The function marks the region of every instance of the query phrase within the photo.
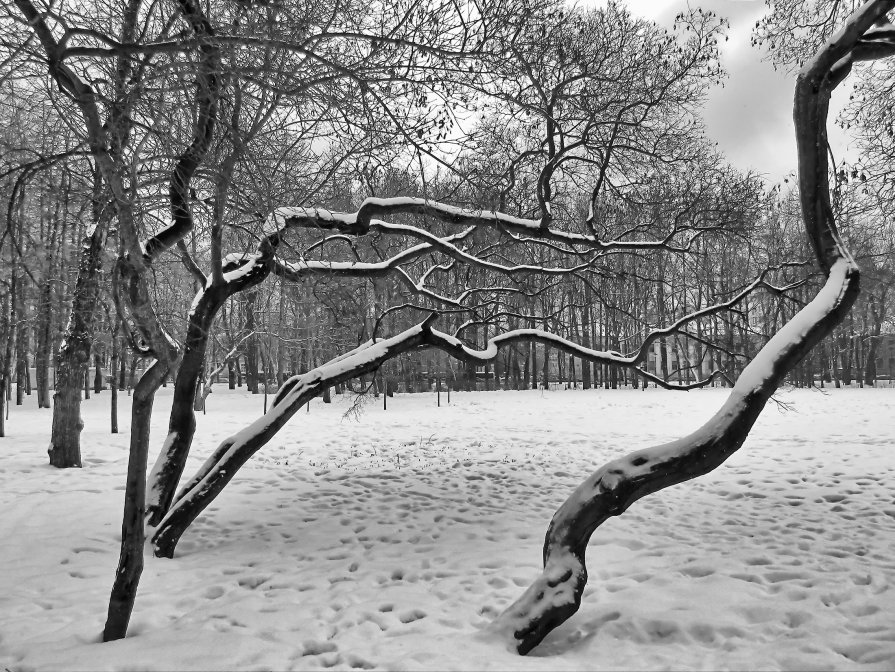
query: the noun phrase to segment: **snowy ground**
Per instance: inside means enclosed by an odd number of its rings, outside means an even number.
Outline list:
[[[724,389],[675,394],[653,390],[454,393],[449,406],[436,407],[434,395],[398,395],[384,412],[377,399],[356,420],[342,418],[350,401],[314,402],[249,463],[183,538],[174,561],[148,557],[129,637],[113,644],[97,644],[118,552],[126,435],[107,434],[108,391],[86,402],[85,469],[62,471],[46,466],[50,412],[13,407],[8,438],[0,440],[0,665],[12,669],[467,669],[574,670],[621,669],[895,669],[895,390],[790,391],[780,396],[793,410],[769,406],[744,448],[713,474],[646,498],[596,532],[589,550],[590,581],[581,610],[525,659],[483,634],[483,629],[537,574],[544,530],[555,508],[590,471],[614,456],[689,432],[721,405]],[[217,389],[200,424],[190,470],[223,438],[261,412],[262,398]],[[154,438],[162,440],[171,388],[158,399]]]

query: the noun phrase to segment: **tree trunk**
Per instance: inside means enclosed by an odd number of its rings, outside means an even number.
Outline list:
[[[153,536],[155,556],[172,558],[177,543],[183,533],[192,522],[214,499],[248,459],[271,439],[300,408],[322,393],[325,388],[373,372],[385,361],[403,352],[415,349],[425,339],[427,322],[423,322],[424,329],[414,328],[390,339],[380,339],[376,348],[358,349],[353,355],[343,358],[327,372],[327,365],[322,365],[313,377],[300,376],[292,379],[278,392],[270,410],[249,428],[223,441],[195,475],[186,483]]]
[[[173,498],[185,464],[196,428],[194,402],[197,396],[212,324],[220,308],[229,296],[226,285],[204,288],[190,315],[183,354],[174,382],[174,391],[167,438],[150,475],[146,510],[149,525],[156,526],[167,511]]]
[[[93,383],[93,390],[95,394],[99,394],[103,388],[102,361],[101,357],[99,353],[94,353],[94,367],[95,367]]]
[[[52,328],[52,282],[45,281],[40,291],[40,299],[37,320],[37,332],[35,356],[36,383],[38,403],[38,408],[50,408],[49,377],[50,343]]]
[[[95,325],[95,312],[99,289],[99,274],[109,218],[101,215],[92,233],[83,238],[78,271],[69,318],[57,356],[51,437],[48,452],[51,465],[61,468],[81,467],[80,435],[84,425],[81,416],[81,387],[86,377]]]
[[[120,557],[111,594],[103,636],[104,642],[123,638],[126,633],[143,567],[143,550],[145,538],[144,517],[146,486],[146,475],[151,416],[154,397],[168,371],[162,361],[156,361],[141,377],[134,390],[132,412],[130,448],[125,489],[125,496]]]
[[[120,357],[120,343],[119,328],[116,321],[116,326],[112,340],[112,349],[110,365],[110,394],[111,398],[110,427],[112,434],[118,434],[118,379],[119,361],[124,359]]]
[[[257,337],[254,333],[256,324],[254,308],[257,292],[247,292],[245,303],[245,329],[249,336],[246,342],[246,381],[247,389],[253,394],[259,394],[258,379],[258,352]]]
[[[883,311],[877,304],[874,297],[871,297],[871,303],[870,307],[871,315],[871,332],[869,336],[864,374],[864,380],[867,385],[874,386],[877,378],[877,369],[876,362],[883,318],[882,319]],[[886,289],[882,289],[883,294],[879,302],[880,306],[884,305]]]
[[[524,389],[530,389],[529,385],[530,381],[530,370],[531,356],[530,354],[531,346],[530,342],[523,346],[523,364],[522,387]]]
[[[13,305],[12,296],[15,290],[15,283],[11,282],[10,291],[4,297],[2,330],[1,334],[4,344],[2,354],[0,358],[0,437],[6,437],[6,414],[8,407],[8,396],[11,374],[12,342],[12,335],[14,331],[12,327],[12,319]]]
[[[29,345],[29,331],[26,316],[26,309],[20,292],[19,298],[21,303],[17,311],[19,318],[16,330],[17,334],[15,339],[16,355],[16,406],[24,404],[24,397],[30,377],[27,357]]]

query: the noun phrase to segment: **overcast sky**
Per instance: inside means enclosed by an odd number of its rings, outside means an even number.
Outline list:
[[[751,169],[764,176],[772,183],[778,182],[796,169],[796,153],[792,122],[792,102],[795,76],[775,69],[764,59],[764,53],[750,45],[750,33],[756,22],[767,10],[762,0],[690,0],[689,5],[711,11],[730,20],[729,41],[722,43],[722,62],[729,75],[724,86],[710,93],[705,111],[707,131],[734,166],[743,170]],[[687,8],[687,0],[622,0],[632,13],[670,27],[676,15]],[[830,125],[831,142],[838,162],[848,143],[843,133]],[[851,90],[845,83],[840,89],[831,104],[831,119],[835,116]],[[594,4],[603,4],[598,0]]]

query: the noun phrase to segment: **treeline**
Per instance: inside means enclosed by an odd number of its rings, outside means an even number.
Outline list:
[[[685,223],[705,230],[686,250],[661,255],[627,252],[605,256],[598,267],[551,277],[524,269],[512,276],[512,292],[496,291],[507,283],[507,274],[480,267],[449,266],[430,273],[425,287],[433,296],[423,296],[399,277],[348,278],[321,273],[295,283],[277,279],[229,300],[215,323],[207,358],[205,391],[212,382],[257,392],[276,390],[289,376],[309,370],[369,338],[397,333],[433,310],[442,313],[436,327],[480,348],[494,335],[518,328],[544,329],[590,348],[628,353],[638,349],[649,331],[673,324],[679,317],[734,298],[764,273],[770,286],[756,289],[730,310],[711,314],[651,345],[643,368],[666,380],[687,385],[721,371],[715,385],[730,384],[754,354],[816,291],[793,193],[765,187],[757,180],[727,172],[720,192],[701,196],[711,207],[692,208],[702,219]],[[0,318],[2,373],[10,403],[21,404],[25,395],[36,393],[39,406],[49,408],[57,357],[69,313],[83,241],[90,223],[91,175],[78,171],[83,165],[74,153],[7,174],[2,193],[7,204]],[[853,194],[844,227],[865,271],[864,291],[856,311],[789,376],[793,385],[874,384],[893,376],[889,262],[892,258],[891,237],[866,229],[874,211]],[[404,355],[351,387],[355,390],[416,392],[442,385],[457,389],[525,389],[554,385],[613,388],[648,384],[629,368],[580,361],[543,343],[509,347],[492,365],[476,368],[436,352]],[[91,366],[84,380],[84,395],[111,386],[130,389],[145,365],[130,351],[114,306],[106,273],[96,314]],[[157,266],[157,303],[179,337],[197,286],[173,254]],[[605,239],[635,227],[646,236],[662,235],[670,201],[664,193],[648,204],[622,203],[602,216]],[[410,175],[390,173],[361,192],[359,182],[345,184],[353,192],[342,198],[342,205],[360,204],[366,196],[423,191]],[[492,257],[527,261],[533,267],[547,269],[562,264],[565,254],[539,251],[536,258],[501,248],[501,242],[484,240],[478,245],[493,248]],[[453,297],[472,287],[478,293],[462,310],[434,297]],[[587,195],[579,194],[565,205],[570,216],[582,216]],[[420,275],[436,264],[425,257],[405,272]],[[311,253],[306,258],[340,262],[351,257]],[[438,229],[436,223],[405,216],[407,224]],[[57,156],[71,150],[64,146],[44,149],[43,156]],[[389,250],[372,246],[362,254],[387,257]],[[110,268],[116,253],[106,250],[104,268]],[[192,249],[199,260],[204,251]]]

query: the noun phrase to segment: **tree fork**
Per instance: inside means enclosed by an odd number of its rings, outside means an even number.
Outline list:
[[[220,310],[230,296],[261,283],[270,273],[269,261],[279,238],[262,244],[261,263],[255,263],[250,270],[229,281],[223,275],[220,283],[211,282],[201,293],[190,316],[182,360],[175,377],[175,387],[167,439],[149,478],[149,492],[147,502],[147,523],[152,526],[158,525],[169,509],[184,468],[196,427],[194,401],[198,391],[212,326]]]
[[[187,455],[196,427],[196,421],[193,403],[195,398],[207,348],[208,336],[218,309],[228,297],[224,286],[205,288],[190,317],[182,359],[175,378],[171,415],[169,423],[169,432],[155,466],[149,478],[149,488],[146,512],[148,525],[154,526],[158,524],[170,505],[183,470]]]

